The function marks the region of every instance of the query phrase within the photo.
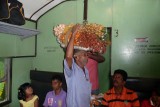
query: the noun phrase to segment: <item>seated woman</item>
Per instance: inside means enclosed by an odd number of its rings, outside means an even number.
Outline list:
[[[159,91],[157,87],[156,89],[153,90],[151,96],[148,100],[143,100],[141,104],[141,107],[160,107],[160,88]]]

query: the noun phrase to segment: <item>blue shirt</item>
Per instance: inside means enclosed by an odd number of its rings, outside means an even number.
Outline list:
[[[90,84],[88,71],[85,66],[85,73],[75,62],[73,58],[72,64],[72,68],[70,70],[67,63],[65,58],[64,63],[64,72],[66,80],[67,86],[67,107],[90,107],[91,88],[91,84]]]
[[[53,91],[48,92],[46,96],[45,100],[43,104],[44,107],[66,107],[66,92],[62,90],[61,91],[59,94],[60,95],[55,95],[55,92]]]

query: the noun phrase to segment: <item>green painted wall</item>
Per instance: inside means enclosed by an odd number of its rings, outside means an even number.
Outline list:
[[[113,5],[113,0],[89,0],[88,5],[88,21],[92,23],[96,23],[101,24],[107,27],[112,27],[113,23],[113,12],[112,14],[113,8],[112,9]],[[105,58],[105,62],[99,64],[99,77],[100,91],[102,92],[106,92],[107,89],[108,91],[109,85],[109,80],[110,68],[111,70],[110,65],[110,55],[111,51],[110,50],[110,46],[108,46],[107,49],[106,53],[103,55]]]
[[[0,33],[0,56],[3,57],[11,56],[16,54],[15,44],[16,38],[15,36],[12,36],[5,34]]]
[[[27,38],[22,40],[19,36],[15,35],[0,33],[0,57],[9,57],[13,56],[11,57],[16,56],[27,56],[34,55],[35,53],[35,36]],[[26,24],[22,26],[26,28],[31,28],[35,29],[35,24],[34,22],[26,21]]]
[[[12,72],[12,93],[11,91],[12,101],[10,105],[9,103],[9,107],[19,107],[19,102],[17,96],[18,91],[18,87],[25,82],[30,82],[30,78],[29,75],[30,71],[32,68],[32,58],[15,58],[13,59]]]
[[[66,2],[59,5],[55,8],[50,11],[42,17],[40,19],[38,22],[38,29],[42,32],[38,37],[37,41],[38,41],[37,53],[37,57],[35,58],[34,59],[34,64],[33,66],[39,70],[47,71],[62,72],[63,72],[63,61],[64,55],[63,51],[60,47],[60,46],[57,42],[55,37],[53,34],[53,27],[59,24],[63,23],[67,24],[72,23],[82,22],[83,17],[79,17],[77,16],[82,16],[82,12],[79,10],[78,10],[82,4],[79,0],[78,3],[75,1],[68,1],[70,2]]]
[[[160,78],[159,66],[160,64],[160,13],[159,15],[160,9],[160,1],[158,0],[152,1],[154,0],[133,0],[129,1],[123,0],[114,0],[113,5],[113,30],[117,29],[118,31],[118,36],[115,31],[113,32],[112,41],[112,75],[114,71],[114,70],[119,68],[123,69],[127,71],[130,77],[139,77],[156,78]],[[138,38],[142,38],[143,39],[138,39]],[[142,40],[141,42],[139,41]]]
[[[16,44],[15,42],[16,46],[15,45],[16,48],[16,54],[15,52],[16,56],[34,56],[35,54],[35,36],[33,36],[28,38],[22,39],[18,37],[16,37]],[[27,28],[34,29],[36,28],[36,24],[35,23],[30,21],[26,21],[26,23],[23,27]]]
[[[0,57],[20,56],[27,56],[34,55],[35,53],[35,37],[32,37],[21,40],[18,36],[14,35],[2,34],[1,32],[0,37]],[[29,74],[31,69],[34,69],[32,68],[33,62],[33,58],[28,58],[29,57],[25,58],[13,58],[12,67],[12,90],[11,94],[12,98],[12,102],[8,105],[4,107],[19,107],[19,103],[17,98],[18,88],[19,86],[25,82],[30,82]],[[23,26],[27,28],[31,28],[35,29],[35,23],[33,22],[26,21],[26,24]]]

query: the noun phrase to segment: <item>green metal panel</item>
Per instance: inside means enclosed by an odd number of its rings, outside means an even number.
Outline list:
[[[126,70],[131,77],[152,77],[159,78],[160,76],[159,68],[160,58],[160,30],[159,32],[160,26],[160,1],[158,0],[113,0],[113,25],[112,48],[112,75],[115,69],[122,69]]]

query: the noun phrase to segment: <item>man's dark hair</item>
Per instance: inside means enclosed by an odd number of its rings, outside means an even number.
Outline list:
[[[73,55],[74,55],[82,50],[76,49],[73,50]]]
[[[57,80],[61,82],[62,82],[62,76],[60,75],[53,75],[52,78],[52,82],[53,80]]]
[[[123,75],[122,76],[124,81],[126,81],[128,76],[127,72],[121,69],[118,69],[114,71],[114,75],[117,74]]]

